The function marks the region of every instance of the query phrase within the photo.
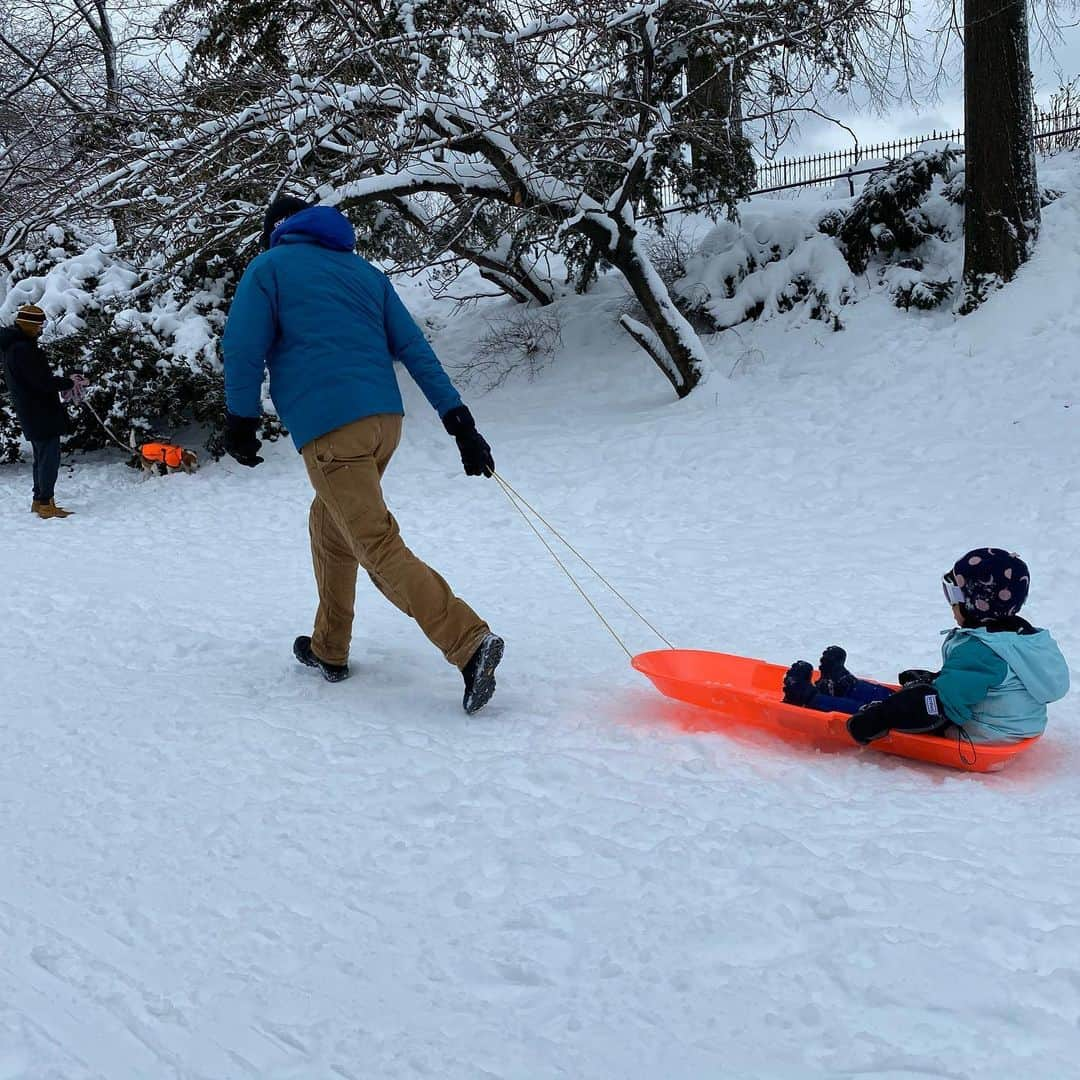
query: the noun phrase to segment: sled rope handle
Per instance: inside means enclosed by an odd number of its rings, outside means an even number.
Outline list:
[[[628,657],[633,658],[633,654],[622,639],[589,596],[547,540],[529,517],[526,510],[542,524],[577,558],[643,623],[670,649],[674,649],[672,643],[605,578],[602,574],[499,474],[493,470],[492,474],[511,503],[548,551],[570,581]]]

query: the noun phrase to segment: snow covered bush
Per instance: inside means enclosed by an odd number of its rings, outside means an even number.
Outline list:
[[[947,147],[932,151],[919,150],[874,172],[848,211],[830,211],[819,220],[819,230],[837,239],[854,273],[864,273],[873,261],[896,306],[929,310],[946,302],[953,294],[962,261],[963,215],[963,173],[954,150]]]
[[[897,252],[910,253],[920,246],[928,236],[941,234],[940,225],[924,212],[923,205],[936,178],[951,179],[957,157],[956,152],[948,147],[935,151],[916,151],[872,174],[849,210],[839,219],[834,215],[827,215],[820,224],[823,230],[837,237],[842,245],[852,270],[857,273],[862,273],[873,255],[890,256]]]
[[[952,294],[956,282],[951,277],[943,280],[926,277],[923,261],[915,258],[901,260],[889,274],[890,291],[896,306],[907,310],[913,307],[923,310],[930,310],[943,304]]]
[[[6,464],[19,461],[21,457],[21,433],[11,403],[0,378],[0,463]]]
[[[223,379],[219,368],[203,357],[176,359],[161,353],[153,335],[116,327],[113,315],[103,313],[89,317],[86,328],[52,343],[48,353],[63,371],[81,371],[91,383],[86,397],[90,407],[71,408],[72,430],[65,444],[68,449],[93,449],[114,445],[102,423],[121,444],[146,441],[153,434],[165,435],[193,423],[213,429],[219,426],[224,413]]]
[[[841,329],[840,310],[866,290],[883,289],[900,309],[930,310],[951,303],[962,275],[964,252],[964,170],[953,150],[920,151],[876,170],[851,204],[816,206],[812,198],[789,200],[756,199],[742,208],[741,221],[718,223],[687,257],[682,251],[669,265],[683,264],[686,272],[670,285],[671,294],[688,320],[700,331],[723,331],[743,322],[793,312],[795,318],[817,319]],[[1042,191],[1044,206],[1058,195],[1053,188]]]
[[[663,222],[663,228],[658,230],[654,236],[646,242],[646,251],[654,268],[661,279],[669,288],[686,275],[688,262],[694,253],[696,247],[694,233],[684,218],[676,217],[674,221]]]
[[[55,366],[66,373],[83,372],[90,382],[87,407],[71,409],[72,431],[65,445],[72,449],[96,449],[155,434],[165,436],[194,424],[209,437],[205,445],[215,452],[224,418],[224,384],[217,348],[231,289],[240,267],[218,257],[181,276],[169,274],[159,265],[135,269],[98,244],[72,255],[67,248],[80,246],[86,240],[54,230],[46,248],[15,254],[5,280],[0,281],[0,323],[9,324],[21,303],[36,303],[45,309],[50,321],[42,343]],[[19,429],[5,392],[0,391],[0,456],[9,461],[18,457]],[[271,415],[264,424],[264,437],[273,438],[282,432],[279,422]]]
[[[562,327],[555,307],[538,310],[521,310],[489,321],[489,329],[478,339],[472,358],[456,368],[455,373],[465,381],[486,391],[499,387],[511,374],[522,372],[531,380],[536,377],[551,360],[555,352],[562,344]]]
[[[820,233],[797,203],[765,201],[746,208],[741,223],[725,222],[716,226],[686,263],[686,274],[673,285],[672,292],[689,317],[708,320],[712,331],[722,331],[743,322],[798,310],[810,319],[823,321],[840,329],[839,310],[850,298],[852,275],[834,240]]]

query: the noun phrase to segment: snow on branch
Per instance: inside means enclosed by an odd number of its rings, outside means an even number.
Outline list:
[[[741,117],[759,117],[765,143],[784,137],[784,109],[812,107],[818,85],[844,88],[894,33],[901,0],[777,0],[768,4],[710,0],[594,0],[585,5],[559,0],[476,0],[460,5],[388,0],[376,24],[344,3],[286,11],[278,28],[229,24],[227,0],[176,0],[182,6],[210,4],[213,35],[198,39],[175,107],[124,129],[126,137],[98,160],[73,195],[66,192],[52,205],[58,215],[122,214],[134,254],[197,266],[210,255],[249,244],[264,200],[285,190],[343,207],[355,218],[363,244],[381,252],[424,230],[423,216],[411,212],[417,200],[430,200],[445,227],[437,230],[444,252],[470,259],[521,296],[545,297],[524,269],[540,254],[556,255],[581,291],[609,267],[624,275],[655,337],[631,330],[682,395],[705,373],[705,350],[652,266],[638,229],[643,218],[662,223],[663,190],[671,186],[715,218],[733,217],[753,178],[752,140]],[[504,237],[511,241],[508,257],[493,256]],[[441,254],[425,242],[420,247],[429,258]]]

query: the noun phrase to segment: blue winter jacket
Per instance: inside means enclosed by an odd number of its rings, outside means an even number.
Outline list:
[[[947,717],[976,742],[1010,743],[1041,734],[1047,723],[1046,705],[1063,697],[1069,690],[1069,672],[1067,664],[1055,641],[1046,629],[1038,629],[1034,633],[994,632],[981,627],[954,629],[948,632],[942,647],[943,666],[934,683]]]
[[[354,232],[346,218],[332,207],[312,207],[287,218],[273,232],[270,250],[256,257],[247,267],[232,302],[222,342],[227,407],[234,415],[252,417],[261,414],[261,387],[265,369],[269,368],[271,397],[298,450],[313,439],[363,417],[405,411],[392,362],[401,361],[440,416],[463,403],[432,350],[386,276],[354,252]]]

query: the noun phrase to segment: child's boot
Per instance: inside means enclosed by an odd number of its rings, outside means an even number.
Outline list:
[[[790,666],[784,677],[783,684],[783,702],[807,708],[817,696],[819,691],[815,688],[812,681],[813,673],[813,666],[808,661],[797,661]]]
[[[893,731],[915,734],[932,734],[941,732],[948,724],[940,699],[933,687],[915,684],[898,691],[883,701],[868,704],[846,722],[847,729],[854,741],[864,745]]]
[[[856,689],[857,680],[845,667],[847,652],[841,647],[834,645],[825,649],[819,661],[819,678],[816,685],[819,691],[833,697],[849,697]]]

